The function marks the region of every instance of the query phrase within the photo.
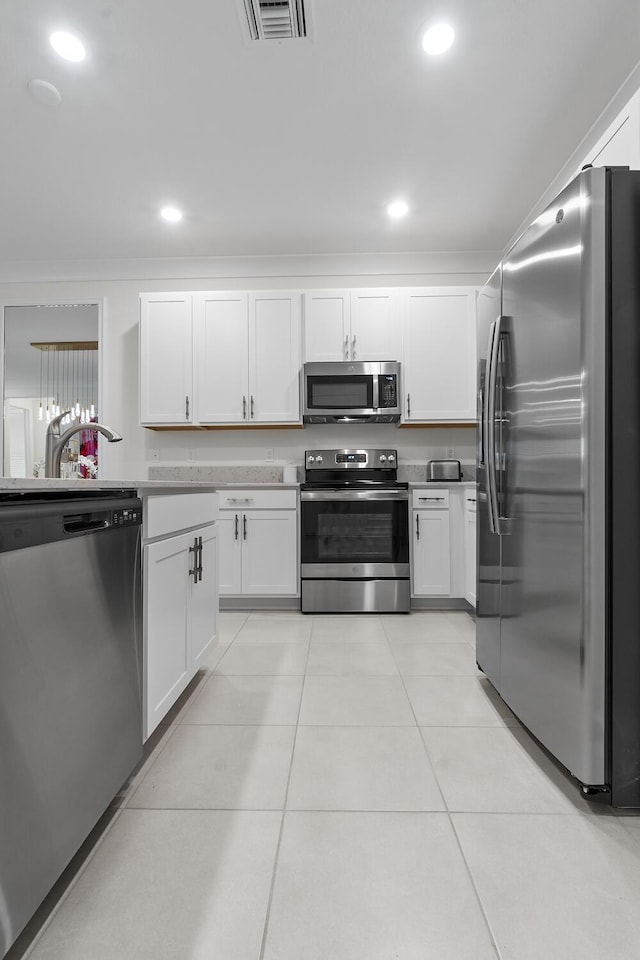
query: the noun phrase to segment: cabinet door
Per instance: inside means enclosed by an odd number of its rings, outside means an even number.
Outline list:
[[[583,161],[576,173],[587,163],[597,166],[628,166],[632,169],[638,169],[640,165],[640,93],[636,93]]]
[[[403,365],[405,405],[404,422],[436,421],[474,422],[476,418],[475,393],[475,290],[460,288],[447,290],[433,288],[402,293],[405,337],[405,353]]]
[[[351,291],[351,335],[349,360],[364,361],[402,360],[402,331],[398,291],[383,289]]]
[[[242,593],[249,595],[296,595],[298,591],[297,534],[296,511],[263,511],[255,510],[244,513],[242,517],[243,536],[242,571]]]
[[[239,595],[242,591],[241,567],[242,529],[242,513],[220,513],[217,523],[219,595]]]
[[[204,423],[240,423],[249,419],[248,359],[248,302],[246,294],[237,292],[194,293],[194,336],[196,347],[195,359],[199,422]]]
[[[451,587],[449,510],[413,511],[413,591],[416,596],[449,596]]]
[[[209,526],[195,531],[190,536],[201,539],[201,545],[199,561],[200,572],[197,581],[192,577],[190,613],[191,668],[192,675],[198,670],[209,646],[216,636],[218,611],[218,573],[217,532],[215,526]]]
[[[191,677],[188,635],[188,611],[191,586],[188,573],[190,564],[189,548],[194,540],[188,533],[144,546],[145,657],[144,662],[145,690],[144,698],[146,726],[145,738],[151,733],[187,685]]]
[[[142,424],[185,424],[195,420],[197,413],[193,408],[193,356],[192,301],[191,294],[162,293],[141,295],[140,334],[140,420]]]
[[[477,571],[476,548],[476,505],[474,501],[471,506],[466,501],[465,512],[465,553],[466,587],[465,597],[472,606],[476,607],[476,583]]]
[[[325,290],[304,292],[304,362],[339,362],[350,359],[351,338],[350,333],[350,291]]]
[[[254,294],[249,295],[249,362],[250,420],[257,423],[300,423],[300,377],[301,361],[300,338],[300,293],[276,293]]]

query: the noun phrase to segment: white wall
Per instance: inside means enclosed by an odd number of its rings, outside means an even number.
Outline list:
[[[101,299],[103,304],[102,381],[102,421],[122,433],[123,442],[114,444],[100,443],[100,475],[106,479],[146,479],[150,463],[188,463],[189,450],[200,463],[264,463],[266,448],[273,448],[275,462],[283,464],[302,459],[305,448],[364,444],[396,447],[403,462],[420,462],[444,456],[447,447],[454,447],[458,459],[474,461],[474,429],[402,429],[383,425],[368,427],[313,427],[302,430],[260,430],[169,432],[151,431],[138,426],[138,339],[139,293],[174,290],[253,289],[384,286],[481,285],[497,261],[497,255],[485,254],[437,254],[322,258],[226,260],[163,262],[93,263],[23,267],[24,280],[0,282],[1,304],[47,303]],[[36,281],[38,271],[44,274],[79,278]],[[118,270],[125,275],[122,279],[107,279]],[[320,272],[331,265],[333,275]],[[361,273],[346,273],[357,266]]]

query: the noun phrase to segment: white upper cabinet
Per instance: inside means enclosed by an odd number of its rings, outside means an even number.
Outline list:
[[[191,294],[175,293],[143,294],[141,298],[140,335],[140,421],[144,424],[190,424],[194,419],[193,370],[193,330]]]
[[[300,422],[300,392],[299,377],[301,364],[300,293],[283,291],[254,294],[216,291],[190,294],[141,294],[140,354],[141,423],[148,425],[240,425]]]
[[[237,423],[248,418],[249,406],[248,359],[248,299],[245,293],[235,291],[194,294],[195,360],[196,364],[199,420],[203,423]]]
[[[321,290],[304,292],[304,351],[305,361],[324,362],[340,362],[350,358],[350,291]]]
[[[404,339],[403,381],[404,407],[403,422],[474,422],[476,418],[475,383],[475,289],[466,287],[452,288],[434,288],[410,289],[402,292]]]
[[[263,292],[225,291],[141,295],[140,336],[140,423],[150,426],[252,426],[300,423],[300,383],[302,327],[300,291],[275,290]],[[308,291],[304,293],[304,355],[306,361],[333,362],[400,360],[402,364],[403,423],[475,423],[475,288],[466,287],[426,288],[365,289]]]
[[[329,290],[309,291],[304,294],[304,321],[305,361],[326,362],[399,360],[402,352],[402,333],[400,321],[398,291],[385,289],[366,290]]]
[[[281,292],[249,294],[249,420],[256,423],[290,423],[300,421],[300,373],[301,361],[300,338],[300,293]]]
[[[402,329],[400,315],[400,298],[399,291],[386,289],[352,290],[351,299],[351,354],[349,359],[359,361],[371,361],[402,360]]]
[[[640,93],[636,93],[603,135],[599,139],[586,156],[576,173],[586,164],[591,164],[595,166],[628,166],[632,169],[640,169]]]

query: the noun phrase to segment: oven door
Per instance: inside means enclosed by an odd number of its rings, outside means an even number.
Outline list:
[[[303,578],[404,578],[409,576],[409,547],[408,494],[406,490],[365,491],[347,490],[301,491],[301,574]]]

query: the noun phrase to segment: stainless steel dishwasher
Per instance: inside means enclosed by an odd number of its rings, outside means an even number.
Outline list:
[[[4,955],[142,757],[140,524],[143,506],[133,491],[81,491],[76,497],[66,491],[62,494],[0,493],[0,956]]]

